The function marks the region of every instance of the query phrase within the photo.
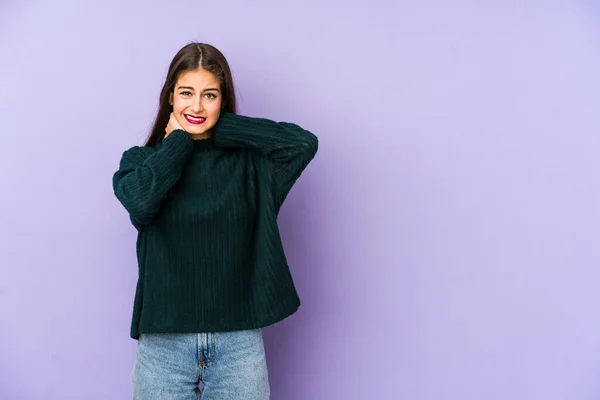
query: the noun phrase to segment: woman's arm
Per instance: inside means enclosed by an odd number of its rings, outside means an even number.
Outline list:
[[[261,152],[272,161],[272,172],[275,183],[275,193],[278,205],[282,203],[296,181],[315,155],[318,149],[318,138],[313,134],[295,124],[284,122],[277,122],[262,118],[254,118],[228,113],[222,113],[214,129],[214,141],[218,146],[227,147],[243,147],[255,149]]]
[[[158,211],[162,202],[165,198],[169,189],[179,180],[186,160],[192,149],[192,140],[188,134],[182,130],[176,130],[163,140],[162,145],[158,150],[148,147],[141,147],[137,146],[125,151],[121,159],[119,169],[113,176],[113,187],[115,195],[129,213],[132,221],[136,224],[149,224]]]

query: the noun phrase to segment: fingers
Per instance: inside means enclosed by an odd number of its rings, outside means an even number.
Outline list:
[[[173,121],[174,117],[172,112],[171,111],[169,118],[169,120],[166,127],[165,128],[165,138],[174,130],[173,123]]]
[[[180,129],[186,131],[176,118],[173,113],[171,113],[170,118],[169,125],[170,125],[172,130]]]

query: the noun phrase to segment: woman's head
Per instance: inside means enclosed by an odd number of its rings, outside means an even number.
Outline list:
[[[179,124],[189,133],[195,135],[208,134],[219,118],[221,111],[236,113],[236,101],[232,75],[227,61],[221,52],[211,45],[200,43],[190,43],[181,49],[172,60],[166,79],[160,94],[158,113],[146,144],[152,146],[160,142],[164,138],[166,126],[172,111]]]

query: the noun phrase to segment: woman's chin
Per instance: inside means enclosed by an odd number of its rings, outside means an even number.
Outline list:
[[[185,129],[189,134],[190,134],[198,135],[203,133],[207,130],[204,127],[191,124],[186,124]]]
[[[189,134],[197,138],[201,138],[205,136],[205,137],[209,137],[211,136],[211,132],[210,129],[201,129],[195,128],[197,129],[192,129],[188,130],[188,134]]]

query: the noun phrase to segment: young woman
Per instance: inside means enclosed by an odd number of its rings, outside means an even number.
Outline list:
[[[114,193],[128,212],[137,232],[138,280],[134,302],[131,337],[138,340],[136,359],[132,374],[133,395],[135,399],[190,399],[218,400],[268,399],[270,390],[261,328],[275,323],[294,313],[300,304],[285,256],[277,225],[277,214],[292,186],[318,151],[318,138],[295,124],[237,115],[235,93],[229,65],[221,52],[208,44],[192,43],[180,49],[172,61],[160,96],[158,114],[146,144],[125,151],[113,179]]]

